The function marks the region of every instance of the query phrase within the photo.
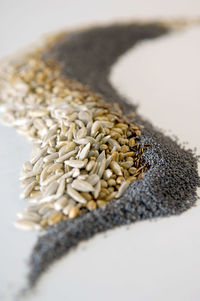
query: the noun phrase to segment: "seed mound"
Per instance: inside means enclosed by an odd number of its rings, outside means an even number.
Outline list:
[[[24,163],[20,178],[22,189],[21,198],[28,200],[28,206],[24,213],[18,214],[19,219],[15,222],[15,226],[27,230],[38,229],[53,225],[69,218],[75,218],[79,215],[107,205],[112,199],[119,198],[133,181],[141,178],[147,167],[142,157],[144,150],[140,143],[141,128],[123,116],[118,105],[112,106],[106,103],[102,97],[90,91],[79,83],[61,78],[59,69],[52,61],[42,60],[41,55],[37,52],[26,56],[19,64],[9,65],[4,68],[4,81],[1,76],[0,89],[1,102],[5,108],[2,118],[3,122],[15,127],[19,133],[27,136],[34,147],[30,161]]]
[[[6,108],[3,117],[4,121],[16,127],[18,131],[28,136],[34,146],[31,161],[25,163],[21,177],[24,187],[22,196],[29,199],[28,211],[20,214],[18,224],[27,229],[46,228],[39,236],[31,255],[28,288],[34,288],[40,277],[54,261],[65,255],[82,241],[89,239],[98,233],[143,220],[180,214],[192,207],[197,199],[196,189],[200,185],[197,166],[198,159],[191,150],[186,150],[154,127],[137,113],[137,107],[129,102],[112,87],[109,80],[110,68],[120,55],[143,40],[154,39],[172,32],[169,22],[166,26],[162,22],[148,23],[130,23],[96,27],[64,33],[59,39],[52,39],[45,49],[40,49],[38,53],[11,63],[0,69],[0,100]],[[144,128],[137,125],[142,124]]]

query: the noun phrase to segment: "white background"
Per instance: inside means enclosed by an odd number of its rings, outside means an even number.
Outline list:
[[[180,300],[195,301],[200,299],[200,206],[197,202],[197,206],[186,212],[182,216],[143,222],[131,226],[128,230],[124,227],[98,236],[88,242],[83,243],[75,250],[51,267],[47,274],[42,278],[34,295],[28,297],[28,300],[46,301],[57,300],[107,301]],[[159,127],[178,136],[181,142],[189,142],[189,147],[197,147],[200,154],[199,116],[200,110],[200,85],[199,81],[200,59],[200,27],[192,27],[186,30],[154,41],[142,43],[122,57],[112,70],[111,81],[122,92],[140,105],[139,112]],[[99,1],[63,0],[48,1],[44,0],[0,0],[0,57],[6,56],[39,38],[44,33],[74,26],[100,22],[143,18],[200,16],[200,0],[167,0],[130,1],[104,0]],[[12,226],[16,213],[25,206],[25,202],[19,200],[19,188],[18,176],[23,163],[29,156],[31,148],[24,138],[16,134],[14,130],[0,125],[1,142],[0,147],[0,171],[1,189],[0,212],[0,300],[12,300],[15,294],[25,281],[27,269],[27,261],[38,234],[19,231]]]

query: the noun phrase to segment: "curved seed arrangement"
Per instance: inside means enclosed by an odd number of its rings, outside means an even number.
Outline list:
[[[61,79],[59,70],[52,62],[41,60],[39,53],[29,55],[18,63],[6,65],[0,78],[0,95],[1,103],[5,109],[1,119],[4,123],[14,126],[18,132],[28,137],[33,145],[33,151],[30,161],[24,163],[20,178],[23,191],[21,197],[27,199],[29,205],[23,214],[19,214],[19,219],[14,223],[18,227],[24,229],[38,229],[53,225],[63,220],[76,217],[97,208],[106,206],[112,199],[120,197],[132,182],[141,177],[143,173],[147,168],[142,159],[143,149],[140,144],[141,127],[130,122],[122,116],[121,110],[117,105],[111,106],[105,103],[102,98],[77,82]]]

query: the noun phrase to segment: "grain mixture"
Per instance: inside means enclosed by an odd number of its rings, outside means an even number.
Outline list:
[[[119,198],[128,187],[131,182],[141,178],[147,167],[142,158],[143,149],[140,145],[140,139],[141,131],[139,126],[130,122],[124,117],[118,105],[107,105],[101,96],[91,92],[88,88],[75,81],[68,81],[60,76],[60,70],[50,61],[42,61],[39,52],[29,55],[18,64],[6,67],[3,72],[4,77],[0,83],[0,98],[5,107],[5,111],[2,117],[4,123],[14,126],[20,134],[26,135],[33,145],[33,151],[30,161],[25,162],[20,177],[22,188],[21,198],[28,199],[29,204],[25,212],[18,214],[19,219],[14,223],[18,227],[24,229],[38,229],[55,224],[68,218],[74,218],[81,214],[104,206],[114,198]]]
[[[37,81],[29,83],[35,74],[27,73],[29,64],[26,58],[21,65],[21,69],[16,70],[16,63],[11,63],[1,75],[1,97],[8,110],[6,120],[15,125],[17,129],[29,136],[33,143],[35,148],[32,161],[25,164],[21,180],[31,186],[24,191],[24,197],[34,185],[35,194],[42,193],[42,197],[30,196],[30,200],[38,200],[37,204],[31,204],[28,211],[33,219],[27,228],[41,227],[39,209],[43,217],[50,209],[62,215],[64,219],[45,229],[38,239],[31,255],[28,288],[35,286],[40,277],[54,261],[66,254],[83,240],[89,239],[98,233],[109,230],[122,225],[126,225],[143,220],[180,214],[193,206],[197,198],[196,189],[200,185],[197,167],[198,160],[192,151],[183,149],[177,142],[166,136],[138,115],[136,105],[130,103],[111,86],[109,79],[110,69],[121,54],[145,39],[154,39],[172,32],[170,23],[141,23],[116,24],[91,28],[66,33],[61,40],[57,40],[40,55],[39,63],[51,70],[49,75],[55,75],[55,79],[51,79],[43,86],[44,80],[48,75],[38,72]],[[92,127],[91,122],[88,130],[85,119],[78,118],[79,112],[88,113],[88,120],[101,110],[107,110],[107,113],[99,116],[112,115],[118,119],[110,120],[93,120],[94,127],[93,132],[100,121],[107,124],[113,123],[113,127],[99,127],[96,137],[91,134]],[[60,146],[54,150],[61,132],[69,131],[71,139],[69,144],[75,141],[76,147],[68,152],[77,151],[71,158],[65,158],[63,162],[56,162],[60,157],[59,152],[63,146],[64,155],[65,145]],[[33,164],[37,171],[42,167],[44,179],[41,183],[49,178],[49,173],[56,177],[49,180],[45,187],[52,185],[45,196],[46,191],[40,183],[40,179],[33,172]],[[68,186],[69,197],[65,195],[58,203],[54,196],[60,194],[64,188],[59,179],[72,170],[74,174],[65,180],[65,190]],[[79,214],[76,218],[71,218],[63,212],[66,199],[73,199],[74,209],[73,216]],[[110,195],[115,194],[115,200],[106,200],[105,194],[95,199],[94,193],[99,189],[96,185],[100,181],[102,193],[108,190]],[[104,131],[114,131],[115,137],[110,144],[107,140],[99,146],[99,141],[110,134],[106,134],[101,138]],[[112,156],[112,160],[100,180],[99,173],[103,161],[107,163],[108,156]],[[91,164],[79,158],[89,152],[93,150]],[[84,104],[74,102],[71,109],[71,101],[81,94],[84,100]],[[61,70],[56,69],[50,61],[46,67],[46,61],[52,59],[60,66]],[[64,103],[57,97],[57,93],[66,93]],[[94,177],[90,178],[90,173],[94,166],[98,166]],[[66,112],[67,107],[73,112],[64,118],[61,112]],[[122,117],[118,108],[113,108],[116,102],[123,111]],[[77,139],[86,139],[84,144],[76,144]],[[57,81],[54,91],[50,89],[51,83]],[[29,79],[27,83],[23,79],[24,74],[29,74]],[[143,124],[144,128],[135,127],[135,123]],[[93,186],[94,191],[79,191],[84,188],[90,190]],[[129,155],[123,159],[124,154],[133,152],[133,156]],[[52,138],[46,135],[50,127]],[[133,182],[129,185],[129,177],[133,176]],[[86,128],[87,134],[84,136],[82,128]],[[128,135],[128,128],[132,129],[132,135]],[[79,200],[86,200],[88,204],[82,204]],[[101,92],[101,96],[93,93],[90,91]],[[105,206],[101,207],[102,203],[97,204],[97,200],[102,201]],[[31,60],[32,69],[35,64],[35,60]],[[128,116],[132,122],[128,122],[124,116]],[[46,158],[44,162],[40,161],[40,156]],[[54,191],[52,201],[49,192]],[[46,205],[40,203],[46,197]],[[121,197],[116,198],[123,190],[125,190]],[[92,200],[87,200],[86,196],[91,195]],[[116,125],[120,123],[125,125],[121,128]],[[65,108],[59,112],[60,104]],[[78,106],[86,109],[77,111]],[[128,114],[135,112],[134,118]],[[49,167],[44,171],[43,164]],[[40,145],[45,149],[42,154]],[[63,118],[63,124],[57,121]],[[77,137],[78,132],[84,138]],[[60,220],[60,215],[56,215],[56,219]],[[31,178],[25,177],[30,172]],[[74,124],[71,130],[69,123]],[[64,79],[60,79],[60,71]],[[106,99],[106,105],[101,99]],[[43,99],[44,91],[47,96]],[[54,110],[49,109],[53,104]],[[106,107],[109,103],[113,107]],[[55,121],[57,129],[53,127]],[[122,130],[124,137],[120,136]],[[51,203],[53,208],[48,208]],[[93,184],[98,177],[97,183]],[[91,209],[97,206],[96,210]],[[73,121],[78,120],[78,124]],[[91,148],[94,143],[94,149]]]

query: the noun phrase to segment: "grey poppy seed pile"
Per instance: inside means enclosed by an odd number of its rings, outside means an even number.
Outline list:
[[[157,38],[172,31],[167,26],[160,23],[140,24],[117,24],[66,33],[61,38],[57,39],[48,47],[42,50],[42,62],[50,61],[50,70],[55,65],[59,66],[62,76],[68,84],[68,89],[75,86],[77,90],[83,89],[87,93],[99,93],[99,102],[102,98],[106,104],[111,104],[113,108],[115,102],[121,110],[124,124],[136,125],[134,138],[137,142],[140,156],[139,165],[127,165],[128,170],[133,167],[139,170],[145,167],[141,172],[142,176],[133,179],[115,199],[117,192],[113,191],[115,195],[106,202],[106,206],[97,206],[91,210],[84,210],[79,206],[74,218],[56,218],[56,222],[45,224],[45,233],[40,236],[33,250],[30,261],[29,286],[34,287],[42,273],[46,271],[50,264],[68,252],[80,242],[88,239],[99,233],[121,225],[128,225],[134,222],[153,218],[180,214],[194,205],[197,198],[196,191],[199,181],[197,169],[197,159],[192,151],[183,149],[178,143],[157,130],[148,122],[138,115],[136,106],[132,105],[112,87],[109,81],[110,69],[119,56],[131,47],[144,40]],[[50,159],[57,160],[60,158],[52,152],[53,145],[49,145]],[[127,182],[116,183],[118,177],[125,177],[121,174],[116,175],[113,179],[120,189],[120,185]],[[51,191],[52,195],[57,194],[58,185],[54,184]],[[110,151],[116,152],[116,145],[111,145]],[[85,181],[84,174],[79,174],[79,180]],[[40,85],[32,87],[42,93]],[[67,173],[78,166],[70,166]],[[76,182],[73,187],[70,179],[69,184],[71,188],[76,188]],[[57,175],[62,176],[59,165]],[[88,192],[79,190],[78,195]],[[46,202],[49,197],[48,193],[44,197]],[[92,141],[88,141],[83,145],[88,145]],[[110,167],[111,173],[116,168]],[[38,110],[34,117],[38,118]],[[92,157],[98,158],[93,152]],[[100,161],[107,160],[104,156]],[[85,167],[90,163],[85,161]],[[132,150],[127,148],[125,153]],[[128,159],[123,162],[132,162]],[[107,148],[102,150],[105,154]],[[79,156],[84,147],[79,151]],[[29,163],[25,168],[30,168]],[[36,132],[32,132],[33,138]],[[41,168],[39,162],[37,168]],[[83,182],[77,182],[80,186]],[[88,184],[88,190],[92,188]],[[50,202],[54,201],[55,195],[52,201],[50,197]],[[128,177],[132,176],[129,171]],[[59,114],[63,115],[61,109]],[[120,166],[126,169],[125,165]],[[32,192],[31,187],[28,193]],[[38,122],[38,127],[42,126]],[[33,185],[38,186],[38,182]],[[71,159],[75,161],[76,157]],[[134,137],[130,135],[130,139]],[[125,143],[121,146],[129,144]],[[58,164],[61,162],[53,162]],[[109,187],[113,187],[114,183]]]

